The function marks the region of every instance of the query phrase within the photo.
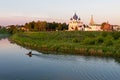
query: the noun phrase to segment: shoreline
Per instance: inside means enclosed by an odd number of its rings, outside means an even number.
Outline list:
[[[25,33],[18,33],[13,35],[10,39],[16,43],[22,46],[27,47],[31,49],[38,50],[36,51],[42,52],[48,54],[50,53],[57,54],[63,53],[64,54],[80,55],[89,56],[107,57],[115,57],[119,58],[120,56],[119,51],[114,52],[116,51],[114,50],[118,50],[113,46],[105,46],[89,45],[81,45],[78,43],[68,43],[69,41],[60,40],[61,38],[62,37],[58,37],[60,38],[59,40],[55,38],[48,39],[48,35],[49,36],[51,35],[51,37],[53,36],[54,37],[53,35],[61,36],[61,34],[59,33],[62,33],[63,35],[64,32],[51,32],[51,33],[49,32],[29,32]],[[77,33],[81,34],[79,33],[88,33],[86,32],[65,32],[65,33],[69,34],[70,33],[76,34]],[[44,35],[44,36],[40,34],[48,34],[46,35]],[[73,37],[75,36],[71,35],[72,37],[70,38],[75,38]],[[39,37],[35,37],[37,36],[39,35]],[[109,31],[108,33],[110,33]],[[52,35],[51,34],[52,33]]]

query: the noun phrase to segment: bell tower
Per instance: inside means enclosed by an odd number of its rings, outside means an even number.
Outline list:
[[[91,15],[91,17],[89,25],[94,25],[95,23],[94,22],[93,15]]]

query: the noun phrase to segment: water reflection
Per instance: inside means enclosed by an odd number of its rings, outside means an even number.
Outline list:
[[[4,44],[5,44],[4,47],[0,44],[0,80],[119,80],[120,78],[120,65],[118,65],[119,59],[107,58],[102,58],[94,57],[86,56],[88,57],[82,56],[64,55],[60,55],[44,54],[31,50],[23,48],[15,44],[10,43],[8,40],[9,39],[2,39],[0,42],[0,43]]]
[[[120,66],[120,58],[114,58],[115,62],[117,62]]]
[[[11,34],[0,34],[0,40],[8,38],[10,35]]]
[[[45,54],[41,54],[37,53],[35,54],[34,52],[30,51],[26,54],[24,54],[31,58],[34,57],[36,57],[42,59],[47,59],[51,61],[52,60],[59,60],[72,61],[87,61],[85,62],[96,61],[94,62],[100,61],[98,62],[105,61],[107,63],[108,63],[115,60],[117,63],[117,59],[119,61],[120,59],[116,58],[116,59],[104,57],[98,57],[86,56],[82,56],[68,55],[59,55]],[[118,63],[119,63],[120,62],[118,62]]]
[[[30,51],[29,52],[24,55],[26,55],[31,58],[34,57],[45,59],[54,60],[61,60],[74,61],[82,61],[80,60],[88,61],[88,62],[92,60],[93,61],[106,61],[104,62],[108,63],[112,61],[116,61],[115,62],[120,65],[120,58],[116,58],[106,57],[101,57],[89,56],[85,56],[75,55],[77,56],[73,55],[68,55],[64,54],[66,55],[56,54],[52,55],[52,53],[50,54],[43,54],[45,53],[42,54],[38,52],[36,55],[34,52]],[[21,48],[23,48],[22,45]],[[26,48],[24,49],[29,49],[27,48]],[[58,56],[59,56],[59,57],[58,58]],[[81,60],[81,58],[82,58],[82,59]]]
[[[95,57],[89,56],[80,56],[66,55],[59,55],[45,54],[41,54],[39,53],[35,54],[34,52],[30,51],[26,54],[24,54],[31,58],[33,57],[44,58],[42,59],[56,60],[61,60],[74,61],[81,61],[81,58],[86,61],[92,61],[90,60],[97,61],[103,61],[103,60],[108,63],[112,61],[111,60],[116,62],[116,63],[120,65],[120,58],[116,58],[104,57],[97,57],[93,56]],[[59,57],[58,58],[58,56],[59,56]]]

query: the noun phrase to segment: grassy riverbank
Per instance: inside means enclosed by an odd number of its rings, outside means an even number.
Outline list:
[[[120,32],[83,32],[77,31],[71,32],[59,31],[57,32],[30,32],[20,33],[14,34],[11,38],[11,40],[23,46],[34,49],[39,51],[52,52],[57,52],[69,54],[82,55],[86,55],[101,56],[118,57],[120,57]]]

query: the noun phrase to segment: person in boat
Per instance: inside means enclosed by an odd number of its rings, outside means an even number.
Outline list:
[[[27,55],[30,57],[32,57],[32,51],[30,51]]]

